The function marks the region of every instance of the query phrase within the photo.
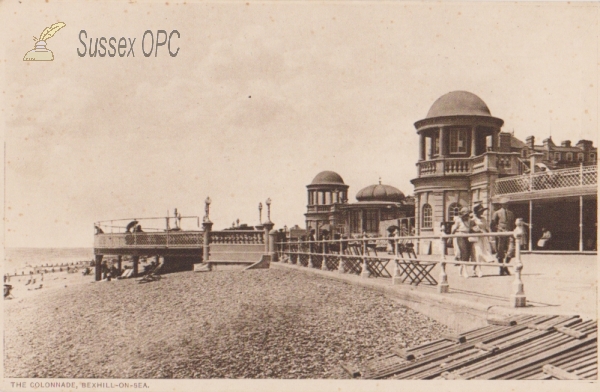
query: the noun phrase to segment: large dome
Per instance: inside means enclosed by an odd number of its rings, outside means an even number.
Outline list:
[[[492,116],[489,109],[483,100],[474,94],[466,91],[453,91],[442,96],[435,101],[431,107],[426,117],[427,118],[431,118],[449,116]]]
[[[371,185],[362,189],[357,193],[356,198],[359,201],[375,201],[396,202],[398,203],[404,200],[405,196],[400,190],[392,186],[379,183],[380,184]]]
[[[330,184],[334,184],[345,185],[344,181],[340,175],[332,171],[323,171],[316,175],[310,185]]]

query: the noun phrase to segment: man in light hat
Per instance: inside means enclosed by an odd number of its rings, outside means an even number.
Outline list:
[[[501,207],[492,214],[492,227],[498,232],[511,232],[515,230],[515,217],[513,212],[508,209],[508,198],[502,198],[497,202]],[[496,257],[499,263],[508,264],[513,256],[515,251],[515,247],[514,238],[511,236],[496,237],[496,246],[497,252]],[[499,275],[511,275],[507,267],[500,267]]]
[[[469,234],[471,225],[470,214],[471,212],[467,207],[461,208],[457,217],[455,217],[455,221],[450,234]],[[471,257],[471,245],[467,237],[456,238],[456,245],[458,249],[458,261],[469,261]],[[469,274],[465,266],[461,264],[460,273],[463,277],[468,278]]]

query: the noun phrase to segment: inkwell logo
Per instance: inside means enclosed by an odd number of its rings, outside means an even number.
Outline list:
[[[53,52],[46,48],[46,44],[47,40],[54,36],[59,30],[66,26],[66,24],[62,22],[58,22],[49,27],[45,28],[39,38],[33,37],[34,41],[36,41],[35,48],[26,53],[22,61],[53,61],[54,57]]]

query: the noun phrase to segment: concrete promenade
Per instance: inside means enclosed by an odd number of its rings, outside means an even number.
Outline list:
[[[379,290],[409,307],[425,314],[453,328],[458,332],[486,325],[486,318],[526,313],[557,315],[578,315],[585,319],[597,319],[597,255],[550,255],[526,254],[521,256],[523,264],[522,279],[527,300],[527,308],[512,308],[509,304],[509,297],[513,290],[514,276],[498,276],[498,267],[483,267],[484,276],[465,279],[459,275],[459,267],[448,262],[446,269],[451,292],[444,294],[438,294],[436,286],[424,285],[392,285],[390,278],[362,278],[355,275],[341,274],[336,271],[323,271],[279,262],[271,263],[271,268],[291,268]],[[432,270],[432,275],[439,281],[439,265]],[[437,260],[436,256],[420,256],[419,259]],[[393,270],[391,262],[387,270]]]

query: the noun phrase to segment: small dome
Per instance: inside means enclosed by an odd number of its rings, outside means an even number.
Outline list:
[[[398,203],[404,200],[405,196],[400,190],[392,186],[379,183],[379,184],[372,185],[364,188],[357,193],[356,198],[359,201],[375,201],[396,202]]]
[[[342,177],[338,174],[332,171],[323,171],[316,175],[310,185],[330,184],[334,184],[345,185]]]
[[[476,95],[466,91],[453,91],[442,96],[435,101],[431,107],[426,117],[427,118],[431,118],[447,116],[458,116],[462,115],[467,116],[485,116],[492,117],[489,109],[483,100]]]

